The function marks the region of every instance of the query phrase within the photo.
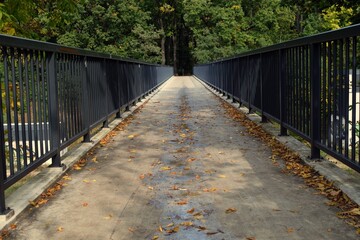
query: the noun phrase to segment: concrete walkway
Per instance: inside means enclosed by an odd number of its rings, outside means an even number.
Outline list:
[[[245,239],[359,239],[354,229],[335,216],[339,209],[325,205],[327,199],[317,194],[315,190],[308,188],[300,178],[282,173],[281,168],[273,165],[270,159],[271,151],[263,143],[247,135],[244,128],[226,116],[220,104],[220,100],[207,90],[198,81],[191,77],[177,77],[167,82],[161,91],[150,100],[141,111],[136,114],[129,125],[117,131],[112,141],[96,148],[88,158],[87,165],[78,170],[72,170],[65,179],[66,186],[45,204],[39,208],[30,210],[16,223],[17,229],[10,234],[13,239],[144,239]]]

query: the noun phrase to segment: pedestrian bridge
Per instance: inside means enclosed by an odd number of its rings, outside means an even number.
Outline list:
[[[11,222],[19,200],[16,193],[7,195],[19,182],[50,161],[50,170],[45,174],[62,178],[55,186],[40,184],[41,173],[36,177],[41,190],[35,185],[20,187],[21,191],[44,193],[37,200],[31,199],[32,210],[9,235],[17,239],[68,238],[86,239],[335,239],[357,239],[354,227],[359,227],[358,206],[349,198],[356,199],[359,166],[358,61],[359,51],[357,45],[360,25],[348,28],[289,42],[242,54],[236,57],[194,67],[194,77],[172,77],[172,68],[119,58],[108,55],[23,39],[0,36],[2,45],[2,109],[0,129],[1,178],[0,189],[0,206],[5,220]],[[341,180],[336,186],[303,162],[306,158],[306,151],[314,163],[325,156],[349,169],[353,185]],[[289,134],[302,140],[304,144],[291,145],[302,154],[294,152],[280,142],[294,142]],[[74,161],[81,146],[92,147],[89,152]],[[327,161],[318,168],[327,173],[326,167]],[[104,130],[110,132],[103,138],[98,137]],[[247,117],[257,120],[256,115],[261,121],[256,124]],[[130,116],[129,112],[137,106],[137,110]],[[342,184],[347,186],[345,196]],[[340,218],[346,218],[349,226]],[[336,178],[330,173],[329,180]]]

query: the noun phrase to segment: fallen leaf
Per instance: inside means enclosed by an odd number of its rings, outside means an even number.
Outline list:
[[[207,230],[206,229],[206,227],[200,226],[196,227],[201,231]]]
[[[196,160],[196,158],[191,158],[187,159],[188,162],[192,162]]]
[[[104,219],[109,220],[114,216],[112,214],[108,214],[110,215],[105,216]]]
[[[175,203],[178,205],[184,205],[188,204],[188,202],[185,198],[185,200],[182,200]]]
[[[87,207],[89,205],[87,204],[89,203],[86,202],[82,203],[82,205],[83,207]]]
[[[217,191],[217,188],[204,188],[203,191],[206,192],[213,192]]]
[[[57,232],[63,232],[64,228],[62,227],[58,227],[57,230]]]
[[[37,205],[39,205],[46,204],[48,201],[48,199],[41,198],[43,199],[39,199],[37,203]]]
[[[140,174],[139,177],[140,179],[144,179],[145,178],[145,174]]]
[[[129,135],[128,138],[130,139],[132,139],[136,136],[134,135]]]
[[[294,228],[290,227],[288,227],[287,230],[288,233],[293,233],[294,232]]]
[[[170,190],[179,190],[179,187],[175,185],[171,187]]]
[[[161,167],[160,170],[163,171],[167,171],[173,169],[171,167],[167,166],[163,167]]]
[[[193,226],[193,224],[190,220],[189,222],[183,222],[179,225],[188,227],[190,226]]]
[[[130,228],[129,226],[128,231],[133,232],[135,231],[135,229],[131,227]]]
[[[187,209],[187,213],[191,214],[194,213],[195,209],[196,208],[192,208],[188,210]]]
[[[87,179],[84,179],[83,182],[85,183],[89,183],[91,181]]]
[[[171,223],[166,226],[166,227],[170,227],[174,226],[174,223]]]
[[[198,181],[201,177],[198,175],[196,175],[196,177],[195,177]]]
[[[172,229],[167,230],[166,232],[170,234],[171,234],[175,233],[179,231],[179,226],[177,226]]]
[[[68,175],[66,175],[62,177],[64,180],[69,180],[69,181],[73,179]]]
[[[150,190],[153,190],[154,188],[152,186],[148,186],[149,191]]]
[[[11,224],[10,227],[11,230],[15,230],[17,227],[17,225],[15,224]]]
[[[224,175],[219,174],[218,177],[221,178],[226,178],[226,176]]]
[[[353,208],[352,210],[348,211],[346,211],[338,213],[338,217],[339,215],[342,216],[350,215],[353,216],[359,216],[360,214],[360,208]]]
[[[160,231],[158,232],[163,232],[163,230],[162,226],[159,226],[158,230]]]
[[[190,170],[190,167],[184,167],[184,170]]]
[[[226,214],[227,212],[227,214],[236,212],[238,210],[235,208],[228,208],[225,212]]]
[[[256,240],[256,238],[254,237],[247,237],[246,240]]]
[[[76,164],[73,166],[73,170],[81,170],[82,168],[78,165]]]
[[[217,232],[208,232],[205,234],[210,235],[214,235],[220,233],[216,231]]]
[[[152,237],[152,240],[156,240],[159,239],[159,236],[156,236],[156,235]]]
[[[94,157],[91,161],[95,163],[98,163],[97,158],[98,157]]]

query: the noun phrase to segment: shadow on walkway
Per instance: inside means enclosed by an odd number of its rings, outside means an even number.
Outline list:
[[[89,156],[87,164],[79,170],[73,170],[63,180],[67,185],[39,209],[31,209],[16,223],[17,229],[10,234],[15,239],[182,239],[358,239],[354,229],[336,216],[337,209],[326,205],[327,199],[317,194],[315,190],[307,187],[301,179],[283,173],[281,168],[272,164],[270,159],[271,150],[263,143],[246,134],[245,128],[226,116],[219,99],[207,90],[193,77],[176,77],[168,81],[159,93],[152,98],[133,118],[127,126],[115,132],[111,142],[97,146]]]

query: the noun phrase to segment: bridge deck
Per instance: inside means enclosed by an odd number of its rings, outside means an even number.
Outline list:
[[[245,128],[230,118],[221,105],[221,101],[195,79],[191,77],[175,77],[166,83],[158,94],[151,98],[149,102],[124,125],[117,129],[111,141],[104,141],[102,146],[97,146],[88,158],[87,166],[79,166],[79,170],[72,170],[69,177],[63,180],[67,185],[46,204],[32,211],[17,224],[17,230],[11,233],[15,239],[192,239],[358,239],[354,229],[336,216],[338,209],[326,205],[327,199],[313,189],[306,186],[303,180],[292,175],[283,173],[281,165],[277,165],[269,158],[272,154],[270,149],[262,142],[248,135]]]

